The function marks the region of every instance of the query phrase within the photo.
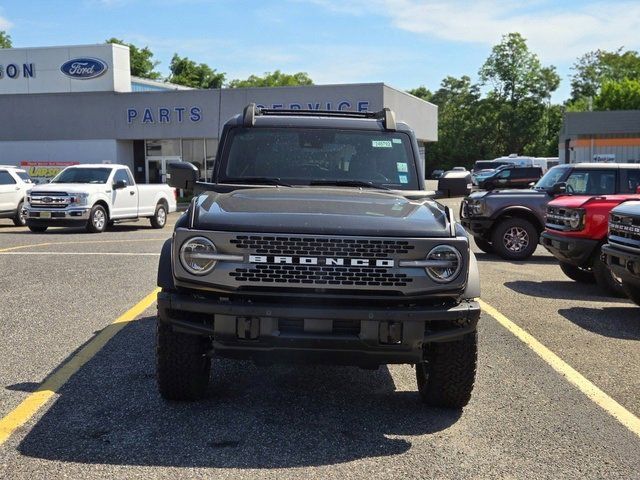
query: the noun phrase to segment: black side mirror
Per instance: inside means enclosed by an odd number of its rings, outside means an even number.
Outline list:
[[[554,185],[549,189],[549,193],[552,195],[557,195],[564,194],[566,191],[566,182],[559,182]]]
[[[118,180],[113,184],[113,188],[117,190],[118,189],[123,189],[127,187],[127,182],[123,180]]]
[[[199,180],[200,176],[199,169],[192,164],[187,162],[175,162],[167,164],[167,179],[169,186],[180,189],[189,190],[193,190],[195,183]]]

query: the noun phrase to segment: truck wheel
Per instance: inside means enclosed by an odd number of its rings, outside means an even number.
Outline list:
[[[597,251],[596,257],[593,262],[593,273],[596,282],[601,289],[611,296],[619,298],[625,298],[626,296],[625,292],[623,289],[621,280],[613,274],[613,273],[608,267],[600,258],[600,248]]]
[[[622,287],[625,293],[628,297],[630,299],[635,303],[640,306],[640,287],[623,282]]]
[[[34,232],[35,233],[42,233],[46,231],[48,227],[47,226],[33,225],[29,225],[28,227],[30,231]]]
[[[105,209],[100,205],[94,205],[90,213],[89,219],[86,226],[86,230],[91,233],[101,233],[105,231],[108,223],[108,216]]]
[[[171,326],[158,320],[156,334],[156,372],[158,388],[162,397],[168,400],[185,401],[191,401],[201,399],[205,395],[209,379],[211,362],[207,352],[210,342],[204,337],[177,332],[173,331]]]
[[[424,355],[424,361],[416,366],[416,374],[419,393],[423,401],[430,406],[459,409],[467,405],[470,399],[474,384],[477,359],[477,332],[464,335],[460,340],[454,342],[436,343],[427,346]]]
[[[159,203],[157,206],[153,217],[150,218],[150,222],[153,229],[162,229],[166,225],[167,211],[166,207],[163,203]]]
[[[490,242],[484,239],[478,237],[474,237],[474,241],[475,241],[477,247],[482,251],[486,253],[490,254],[495,252],[495,250]]]
[[[492,233],[492,245],[498,255],[507,260],[523,260],[528,258],[533,254],[537,247],[539,240],[539,235],[537,230],[531,222],[523,218],[508,218],[499,223],[494,229]]]
[[[16,214],[13,218],[12,220],[15,226],[25,226],[26,224],[26,210],[24,209],[23,202],[21,201],[18,206],[18,208]]]
[[[566,276],[575,281],[581,283],[591,284],[595,283],[593,271],[583,268],[577,267],[568,263],[564,262],[559,263],[561,269]]]

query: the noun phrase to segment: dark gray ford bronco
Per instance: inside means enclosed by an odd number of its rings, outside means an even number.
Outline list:
[[[487,253],[495,253],[508,260],[524,260],[533,255],[545,226],[546,205],[558,195],[599,195],[625,193],[635,193],[640,179],[640,164],[579,163],[560,165],[552,168],[538,181],[532,189],[524,190],[500,190],[475,192],[463,200],[460,212],[461,222],[473,237],[479,249]]]
[[[376,113],[268,110],[251,105],[224,125],[211,184],[199,181],[198,169],[187,163],[175,163],[169,168],[170,186],[200,192],[177,222],[173,238],[165,243],[160,259],[158,278],[157,375],[160,394],[168,400],[194,400],[206,393],[212,357],[247,359],[263,365],[279,362],[310,362],[375,368],[385,364],[415,364],[420,397],[429,405],[460,408],[469,402],[476,370],[479,281],[478,269],[463,227],[455,222],[451,210],[433,201],[425,188],[416,138],[408,126],[397,121],[389,109]]]

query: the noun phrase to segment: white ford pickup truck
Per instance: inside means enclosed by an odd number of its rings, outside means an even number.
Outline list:
[[[26,213],[26,223],[31,232],[43,232],[50,226],[84,226],[91,233],[101,233],[110,225],[117,222],[134,221],[140,218],[149,218],[153,228],[161,228],[165,226],[168,213],[176,211],[176,190],[163,184],[137,185],[128,167],[115,164],[86,164],[68,167],[57,175],[50,183],[36,186],[27,192]]]

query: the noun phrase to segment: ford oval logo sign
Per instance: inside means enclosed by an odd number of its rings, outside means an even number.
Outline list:
[[[95,78],[105,73],[108,67],[104,61],[94,58],[77,58],[65,62],[61,67],[62,73],[71,78],[84,80],[85,79],[90,79]]]

